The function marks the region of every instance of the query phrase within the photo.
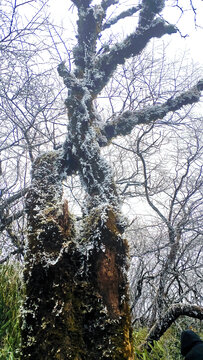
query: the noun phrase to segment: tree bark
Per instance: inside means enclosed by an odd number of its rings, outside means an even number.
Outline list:
[[[85,219],[78,239],[74,229],[74,223],[69,212],[67,200],[62,201],[62,181],[60,175],[61,162],[59,153],[53,152],[42,156],[36,160],[33,170],[32,186],[27,197],[27,209],[29,226],[27,259],[25,272],[26,290],[27,295],[24,313],[23,330],[23,342],[22,359],[110,359],[133,359],[132,332],[130,314],[128,302],[128,291],[126,274],[127,266],[127,244],[122,238],[115,214],[112,208],[94,209]]]

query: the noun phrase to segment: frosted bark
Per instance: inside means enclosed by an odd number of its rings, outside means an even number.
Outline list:
[[[163,119],[169,112],[174,112],[180,109],[185,106],[195,103],[199,101],[201,96],[201,91],[203,91],[203,80],[200,80],[195,86],[179,95],[167,100],[164,104],[158,105],[150,106],[144,109],[136,111],[125,111],[120,115],[116,117],[101,129],[101,133],[108,141],[117,136],[130,134],[133,129],[136,125],[143,124],[148,124],[159,119]],[[106,145],[106,143],[103,144]]]
[[[126,273],[127,267],[128,248],[126,242],[122,239],[121,232],[116,216],[115,209],[105,204],[99,208],[93,207],[91,211],[84,217],[83,224],[76,237],[74,229],[74,222],[69,212],[67,200],[62,201],[61,153],[51,152],[39,157],[34,164],[32,186],[27,195],[28,229],[28,246],[25,271],[26,299],[24,310],[22,359],[86,359],[90,360],[111,358],[112,359],[129,360],[133,359],[132,335]]]
[[[125,18],[129,16],[131,16],[140,10],[142,7],[143,6],[139,5],[135,7],[132,7],[129,9],[120,13],[119,15],[111,19],[106,22],[105,23],[102,27],[102,30],[105,30],[109,28],[113,25],[117,23],[120,20]]]

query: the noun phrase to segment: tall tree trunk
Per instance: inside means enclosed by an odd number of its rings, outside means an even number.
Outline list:
[[[26,300],[23,325],[23,349],[22,359],[78,359],[129,359],[133,359],[132,333],[128,300],[128,292],[126,275],[127,263],[127,243],[122,239],[116,217],[112,208],[93,209],[90,215],[86,216],[78,238],[75,233],[73,221],[68,210],[68,202],[62,200],[62,181],[60,175],[61,162],[59,153],[53,152],[42,156],[35,161],[33,172],[32,187],[27,196],[28,230],[29,228],[27,258],[25,274],[26,288]]]
[[[38,158],[33,165],[32,184],[27,196],[28,234],[28,247],[25,274],[26,290],[26,300],[24,310],[22,359],[60,359],[87,360],[105,359],[130,360],[134,358],[127,278],[128,245],[122,237],[123,223],[119,208],[119,202],[110,167],[101,156],[99,147],[107,145],[113,137],[129,134],[137,124],[145,124],[164,117],[167,113],[199,100],[203,86],[202,80],[189,91],[158,106],[152,106],[144,109],[124,112],[114,117],[102,127],[99,116],[94,108],[94,100],[106,85],[119,64],[124,64],[126,59],[138,55],[152,38],[178,32],[176,27],[156,16],[165,7],[165,1],[142,1],[140,7],[132,7],[129,12],[124,11],[108,23],[108,10],[110,6],[118,4],[118,0],[102,0],[99,5],[93,5],[91,0],[71,0],[78,12],[77,31],[77,43],[73,50],[74,62],[74,72],[70,72],[62,61],[57,70],[68,90],[68,97],[65,102],[68,113],[68,122],[67,137],[62,150],[48,153]],[[71,175],[76,170],[80,176],[81,184],[87,195],[87,206],[82,225],[74,231],[74,222],[68,210],[68,202],[63,199],[62,186],[63,176]],[[105,28],[105,18],[107,28],[141,8],[137,28],[121,42],[116,42],[111,46],[98,49],[101,35]]]

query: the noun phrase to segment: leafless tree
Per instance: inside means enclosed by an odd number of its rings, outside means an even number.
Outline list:
[[[55,36],[49,36],[49,23],[46,13],[47,1],[8,1],[1,4],[1,18],[2,24],[1,28],[0,55],[1,60],[0,105],[0,159],[1,163],[0,182],[0,221],[1,243],[2,250],[1,255],[1,262],[6,261],[10,255],[17,254],[22,258],[24,251],[26,220],[25,222],[24,198],[30,185],[30,172],[32,162],[40,152],[59,146],[65,133],[66,123],[65,119],[66,113],[62,98],[63,88],[57,76],[56,66],[60,58],[54,59],[55,49]],[[53,60],[49,60],[49,53],[52,48]]]
[[[202,201],[202,148],[201,137],[202,129],[201,118],[194,113],[193,108],[190,106],[150,125],[137,128],[125,140],[113,141],[109,158],[115,171],[115,175],[118,189],[126,204],[125,209],[131,208],[131,224],[128,228],[127,235],[132,246],[132,255],[130,273],[132,300],[132,308],[134,315],[133,324],[142,324],[151,327],[157,322],[156,337],[161,328],[159,322],[174,304],[179,304],[181,309],[187,304],[198,306],[202,306],[202,229],[201,225]],[[144,52],[140,59],[133,62],[130,67],[124,66],[116,76],[115,85],[113,79],[106,92],[109,97],[110,107],[114,115],[119,113],[123,105],[133,108],[154,103],[159,98],[171,97],[180,88],[193,81],[199,73],[190,65],[185,67],[183,61],[179,58],[180,63],[167,62],[166,49],[161,49],[160,58],[154,57],[153,48],[147,58]],[[181,81],[181,73],[184,68],[185,82]],[[135,88],[142,90],[142,96],[134,92]],[[174,70],[179,72],[180,77],[178,81],[174,74]],[[166,317],[164,319],[166,330]],[[122,98],[122,103],[117,98]]]

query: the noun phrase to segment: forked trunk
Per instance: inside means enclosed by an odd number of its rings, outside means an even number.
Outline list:
[[[25,274],[26,288],[26,302],[24,310],[23,333],[23,349],[22,359],[44,360],[59,359],[86,359],[90,360],[105,359],[129,360],[133,358],[132,333],[128,300],[128,292],[126,275],[127,263],[127,245],[121,236],[113,209],[108,208],[101,211],[93,209],[90,215],[85,218],[79,237],[75,233],[73,221],[69,213],[67,200],[62,201],[62,182],[60,176],[60,156],[56,151],[39,157],[34,164],[32,186],[27,198],[28,228],[29,229],[27,259]]]

